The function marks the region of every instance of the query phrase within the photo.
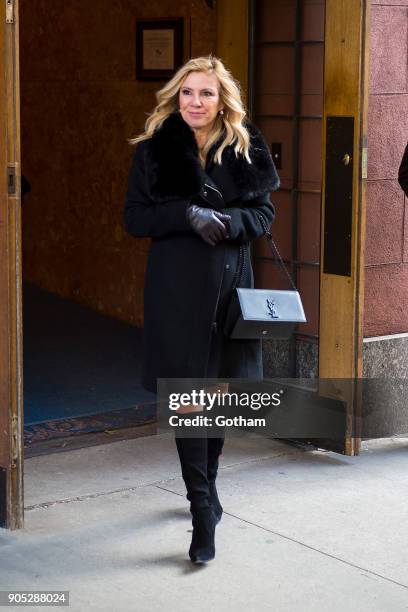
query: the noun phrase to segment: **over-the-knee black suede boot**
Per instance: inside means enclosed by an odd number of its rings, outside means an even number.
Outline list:
[[[215,555],[215,529],[216,521],[213,509],[209,501],[209,486],[207,473],[208,450],[206,437],[175,437],[175,438],[181,466],[183,479],[187,490],[187,498],[190,502],[190,509],[192,516],[193,533],[189,553],[190,559],[197,564],[212,560]]]
[[[182,476],[186,487],[187,493],[186,497],[190,502],[190,509],[192,503],[196,507],[209,507],[209,486],[207,473],[208,451],[206,437],[177,437],[176,435],[175,439],[180,461]]]
[[[215,536],[216,518],[211,504],[206,508],[200,507],[196,509],[193,503],[191,507],[193,531],[191,544],[189,550],[189,555],[192,562],[197,563],[204,563],[212,560],[215,556]]]
[[[209,500],[210,504],[213,508],[217,523],[219,523],[223,513],[223,509],[220,502],[215,482],[217,477],[219,462],[219,457],[222,451],[225,439],[223,438],[209,438],[207,440],[207,473],[209,496]],[[191,503],[192,499],[189,491],[186,496]]]

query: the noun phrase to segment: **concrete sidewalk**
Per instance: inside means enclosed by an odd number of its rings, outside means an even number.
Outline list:
[[[242,436],[228,432],[217,483],[225,514],[216,531],[216,559],[206,566],[194,566],[187,557],[191,536],[191,520],[172,433],[136,439],[25,460],[25,530],[13,532],[0,529],[0,589],[70,590],[70,610],[77,611],[238,611],[308,611],[312,610],[386,612],[408,610],[408,439],[398,438],[365,442],[359,457],[345,457],[329,452],[305,450],[252,434]]]

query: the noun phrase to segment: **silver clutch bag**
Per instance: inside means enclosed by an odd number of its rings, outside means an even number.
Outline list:
[[[286,338],[292,334],[296,325],[302,322],[307,322],[300,296],[298,291],[286,290],[236,288],[237,307],[234,315],[231,306],[228,314],[231,318],[228,333],[229,337],[237,339],[272,338]]]

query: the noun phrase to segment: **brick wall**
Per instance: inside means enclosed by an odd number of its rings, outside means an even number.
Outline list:
[[[368,136],[368,166],[365,271],[365,302],[364,337],[408,332],[408,218],[407,201],[397,181],[398,169],[408,137],[408,0],[373,0],[371,10],[370,70]]]

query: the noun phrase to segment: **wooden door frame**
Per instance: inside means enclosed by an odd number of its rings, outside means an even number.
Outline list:
[[[0,526],[12,529],[23,528],[23,395],[22,308],[21,229],[20,133],[19,58],[18,0],[3,0],[3,9],[0,19],[0,112],[1,134],[7,136],[0,141],[0,292],[2,297],[0,303],[0,467]]]

